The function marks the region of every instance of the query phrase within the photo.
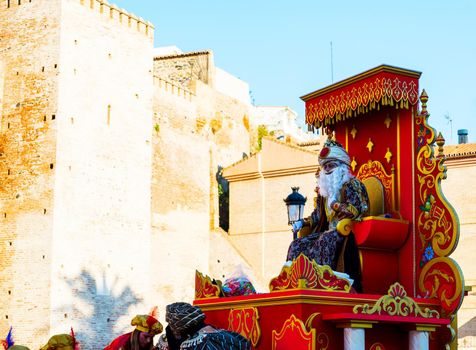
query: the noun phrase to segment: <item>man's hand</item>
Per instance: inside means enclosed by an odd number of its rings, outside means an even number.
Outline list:
[[[292,227],[293,233],[297,233],[303,226],[303,220],[301,220],[294,222],[292,225]]]

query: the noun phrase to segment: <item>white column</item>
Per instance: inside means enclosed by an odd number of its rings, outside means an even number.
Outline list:
[[[415,331],[415,330],[409,332],[409,350],[429,350],[429,332],[423,331]]]
[[[365,329],[361,328],[344,328],[344,350],[365,350]]]

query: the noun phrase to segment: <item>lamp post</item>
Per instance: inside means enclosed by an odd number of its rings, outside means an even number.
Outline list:
[[[304,208],[305,203],[308,199],[302,195],[298,192],[300,187],[292,187],[292,193],[288,195],[284,201],[286,203],[288,216],[288,224],[291,225],[297,221],[301,220],[303,218]],[[293,239],[297,239],[297,233],[293,233]]]

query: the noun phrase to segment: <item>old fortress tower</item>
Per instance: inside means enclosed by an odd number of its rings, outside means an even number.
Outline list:
[[[116,335],[129,329],[130,315],[146,312],[155,304],[162,310],[167,302],[193,299],[195,269],[209,272],[221,260],[223,270],[243,260],[218,225],[218,203],[217,170],[243,158],[255,142],[254,108],[249,101],[247,84],[214,66],[212,51],[154,56],[152,24],[104,1],[96,0],[0,0],[0,7],[0,221],[0,334],[6,334],[11,325],[18,341],[36,348],[51,334],[68,332],[73,325],[85,349],[102,347]]]

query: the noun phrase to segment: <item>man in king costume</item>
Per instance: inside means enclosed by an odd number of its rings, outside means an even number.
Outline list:
[[[320,153],[318,161],[321,169],[317,181],[317,197],[315,209],[310,216],[293,224],[293,230],[298,232],[298,238],[293,241],[289,247],[287,257],[288,261],[295,259],[302,253],[319,264],[329,266],[334,270],[347,273],[354,281],[353,287],[357,291],[361,291],[360,280],[360,264],[355,239],[352,233],[345,238],[339,234],[337,228],[339,221],[346,218],[358,220],[367,213],[369,200],[366,190],[362,182],[353,176],[350,171],[350,157],[343,147],[335,141],[328,139]]]

